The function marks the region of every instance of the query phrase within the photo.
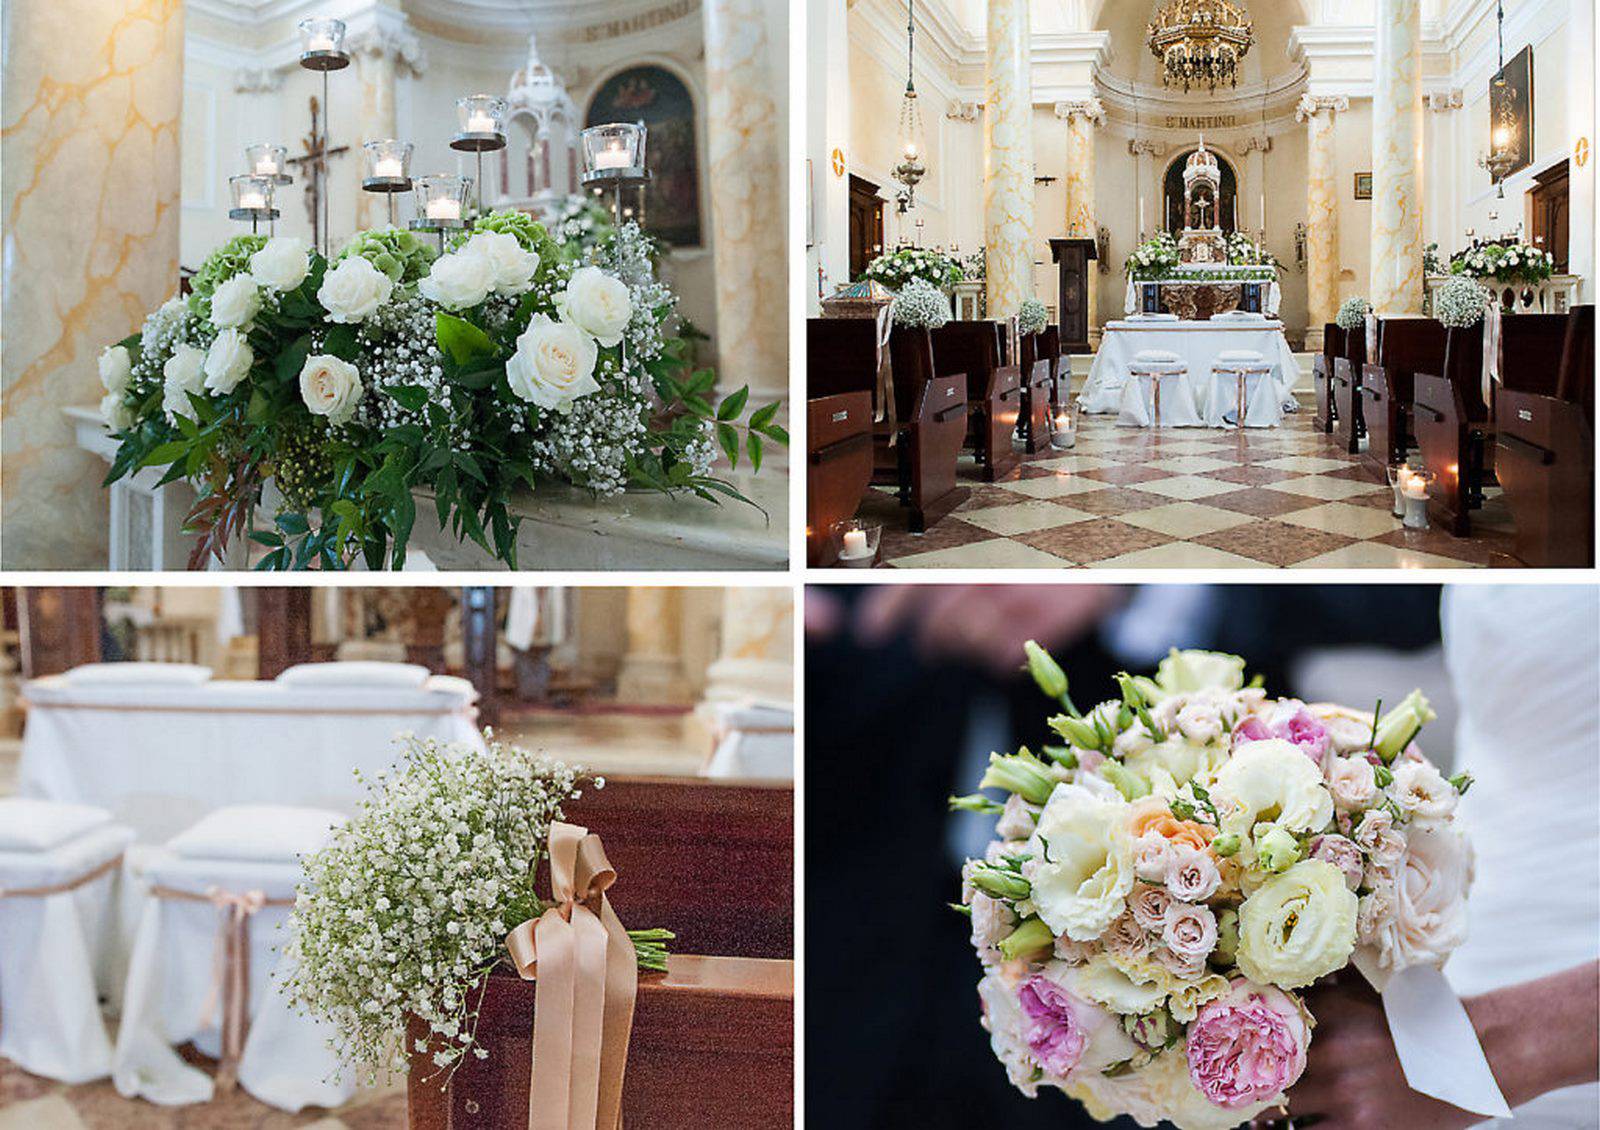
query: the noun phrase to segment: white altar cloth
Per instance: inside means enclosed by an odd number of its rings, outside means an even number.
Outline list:
[[[1118,320],[1107,324],[1079,400],[1082,412],[1102,414],[1119,412],[1130,363],[1143,350],[1163,350],[1178,353],[1188,365],[1190,377],[1201,390],[1209,386],[1211,365],[1220,353],[1229,350],[1252,350],[1274,364],[1273,380],[1286,411],[1294,404],[1292,389],[1299,370],[1283,332],[1283,322],[1273,319],[1254,321],[1215,319],[1198,321]]]
[[[364,795],[351,770],[372,774],[394,762],[394,735],[403,731],[444,740],[480,741],[470,686],[458,679],[434,676],[419,689],[291,686],[271,681],[216,681],[193,687],[72,686],[60,675],[29,681],[23,690],[30,707],[19,771],[19,795],[104,807],[137,832],[141,843],[162,843],[212,809],[231,804],[279,804],[318,807],[349,813]]]

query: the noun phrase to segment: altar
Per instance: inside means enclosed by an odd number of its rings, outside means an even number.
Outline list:
[[[1275,269],[1256,266],[1204,265],[1180,263],[1156,279],[1128,279],[1124,311],[1130,315],[1141,313],[1169,313],[1185,320],[1201,320],[1238,310],[1263,314],[1274,319],[1280,313],[1282,292]]]
[[[1209,381],[1213,363],[1224,351],[1249,351],[1258,353],[1273,365],[1272,382],[1286,411],[1294,411],[1293,387],[1299,370],[1279,319],[1250,318],[1235,316],[1190,321],[1158,317],[1138,317],[1108,322],[1078,402],[1085,413],[1117,413],[1130,365],[1143,350],[1158,350],[1177,354],[1187,365],[1189,381],[1199,390]]]

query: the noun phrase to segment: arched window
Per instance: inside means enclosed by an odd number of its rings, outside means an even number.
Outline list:
[[[652,64],[629,68],[612,76],[599,89],[587,110],[586,125],[641,121],[648,127],[647,161],[653,175],[644,196],[644,228],[651,234],[675,246],[697,246],[702,244],[698,186],[698,155],[694,104],[685,84],[669,70]]]
[[[1163,211],[1165,230],[1175,234],[1183,230],[1185,198],[1183,176],[1187,160],[1197,150],[1189,149],[1177,156],[1169,165],[1164,178]],[[1221,176],[1219,225],[1225,234],[1230,234],[1237,229],[1237,179],[1235,171],[1229,161],[1208,147],[1208,151],[1217,158]]]

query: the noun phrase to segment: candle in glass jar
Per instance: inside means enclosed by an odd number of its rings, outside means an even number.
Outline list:
[[[473,113],[468,117],[467,133],[492,133],[496,132],[495,120],[485,113]]]
[[[595,168],[600,169],[614,169],[627,167],[628,158],[626,153],[620,144],[613,143],[606,148],[599,151],[595,156]]]
[[[278,168],[274,159],[270,157],[264,157],[257,160],[255,166],[254,171],[256,175],[267,176],[276,176],[278,173]]]
[[[859,558],[867,555],[869,551],[867,544],[866,531],[858,529],[854,529],[844,532],[842,556],[848,558]]]
[[[1424,476],[1412,474],[1408,476],[1404,483],[1403,492],[1408,499],[1423,499],[1427,497],[1427,485]]]
[[[310,37],[307,46],[307,52],[334,51],[334,43],[331,36],[323,33],[316,33]]]
[[[267,206],[264,195],[256,192],[242,192],[239,197],[238,208],[245,210],[265,210]]]
[[[377,159],[374,164],[373,175],[380,178],[402,178],[404,174],[401,159],[392,157],[386,157]]]
[[[429,200],[426,210],[427,217],[431,219],[460,220],[460,203],[457,199],[448,197],[440,197]]]

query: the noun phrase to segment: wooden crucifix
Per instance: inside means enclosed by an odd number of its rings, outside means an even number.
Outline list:
[[[323,233],[321,229],[323,211],[321,207],[328,167],[328,159],[348,152],[349,146],[328,147],[328,139],[318,98],[313,94],[309,100],[311,123],[310,133],[302,139],[305,154],[287,159],[287,164],[303,166],[302,172],[305,182],[305,198],[313,229],[312,246],[321,247]]]

